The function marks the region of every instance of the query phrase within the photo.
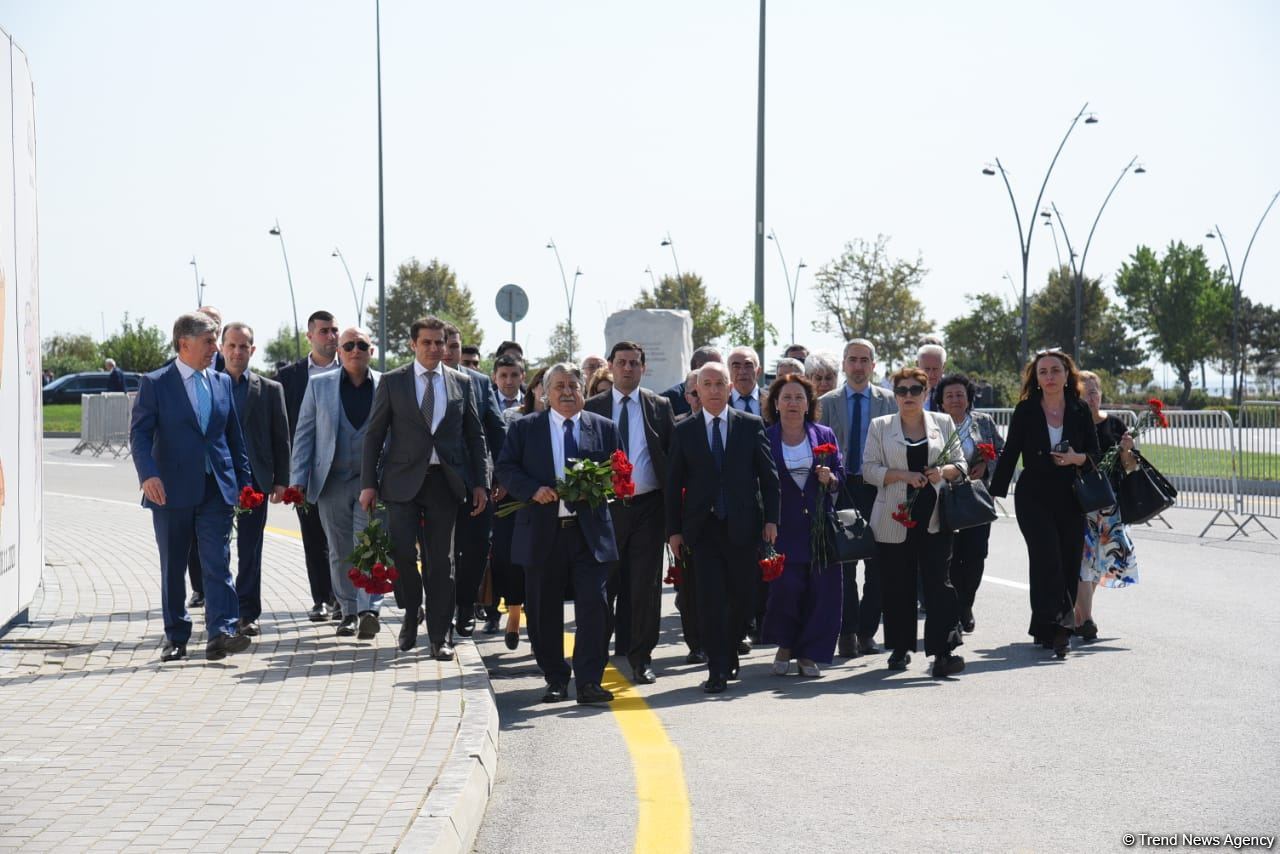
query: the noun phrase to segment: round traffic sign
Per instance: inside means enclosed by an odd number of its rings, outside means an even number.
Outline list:
[[[496,297],[496,307],[501,319],[514,324],[526,316],[529,306],[527,294],[521,287],[515,284],[506,284],[498,290]]]

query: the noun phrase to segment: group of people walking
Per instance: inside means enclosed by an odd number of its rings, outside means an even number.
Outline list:
[[[193,624],[186,606],[205,605],[209,659],[246,650],[259,631],[262,535],[266,506],[235,511],[244,486],[283,501],[289,486],[306,499],[297,507],[316,622],[337,620],[336,635],[369,640],[381,630],[382,595],[355,588],[347,574],[358,539],[374,519],[389,532],[401,651],[415,650],[424,625],[429,655],[448,661],[455,636],[499,629],[498,600],[506,604],[505,644],[519,648],[521,608],[549,703],[568,699],[571,678],[580,704],[610,701],[601,680],[611,644],[640,684],[654,683],[663,575],[670,554],[687,663],[707,666],[706,693],[725,692],[753,643],[776,644],[773,673],[815,677],[834,660],[888,652],[889,669],[906,669],[918,647],[918,608],[924,608],[924,649],[933,677],[951,677],[965,669],[956,649],[976,626],[975,601],[987,554],[990,524],[950,531],[941,519],[943,484],[972,478],[1003,497],[1021,461],[1014,508],[1029,551],[1032,639],[1065,657],[1073,634],[1096,639],[1091,598],[1095,585],[1125,586],[1138,578],[1132,543],[1114,510],[1083,513],[1071,492],[1075,471],[1098,463],[1109,445],[1119,445],[1122,465],[1132,466],[1132,440],[1119,420],[1102,412],[1100,383],[1059,350],[1040,352],[1029,363],[1006,437],[975,407],[976,387],[964,374],[946,372],[942,343],[924,341],[916,362],[876,385],[876,346],[863,338],[846,343],[841,359],[792,346],[766,389],[759,357],[751,347],[696,350],[686,380],[660,394],[644,388],[646,350],[635,341],[618,341],[593,365],[555,364],[528,376],[519,345],[504,341],[489,376],[477,370],[479,349],[464,346],[456,326],[428,315],[409,328],[414,361],[382,375],[370,367],[374,346],[365,331],[340,328],[327,311],[308,318],[310,353],[269,380],[246,368],[254,350],[252,329],[204,308],[174,323],[175,361],[143,378],[132,418],[133,455],[160,549],[166,661],[185,658]],[[573,460],[608,462],[618,450],[629,459],[634,495],[605,504],[566,501],[556,489]],[[859,577],[857,562],[838,563],[814,521],[850,507],[860,511],[878,546]],[[564,601],[574,601],[575,636],[572,662],[564,658]],[[780,576],[765,583],[759,559],[776,551],[786,556]],[[239,513],[238,573],[229,572],[232,514]],[[187,566],[199,567],[198,597],[184,605]],[[883,650],[875,644],[883,620]]]

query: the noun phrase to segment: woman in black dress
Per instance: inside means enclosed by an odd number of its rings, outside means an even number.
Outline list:
[[[1028,551],[1030,596],[1032,613],[1029,631],[1036,643],[1053,649],[1058,658],[1065,658],[1075,626],[1075,601],[1084,540],[1084,515],[1071,487],[1079,468],[1100,461],[1098,437],[1089,408],[1081,399],[1083,388],[1073,358],[1059,350],[1039,351],[1024,370],[1021,398],[1012,415],[1005,446],[997,463],[989,491],[996,497],[1006,496],[1019,456],[1023,465],[1015,496],[1015,514]]]

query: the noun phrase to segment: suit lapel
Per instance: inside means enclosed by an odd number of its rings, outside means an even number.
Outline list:
[[[254,373],[250,372],[247,374],[249,385],[246,396],[245,411],[241,415],[243,425],[247,425],[256,406],[261,392],[261,379]]]
[[[184,381],[181,373],[175,362],[170,368],[168,374],[172,392],[181,401],[179,405],[182,411],[186,414],[195,430],[200,433],[198,418],[193,404],[188,396]]]

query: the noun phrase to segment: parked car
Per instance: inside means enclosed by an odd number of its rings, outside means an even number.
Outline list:
[[[82,372],[64,375],[55,379],[43,387],[43,404],[80,403],[82,395],[107,392],[108,372]],[[126,391],[134,392],[138,389],[141,375],[136,372],[125,372]]]

